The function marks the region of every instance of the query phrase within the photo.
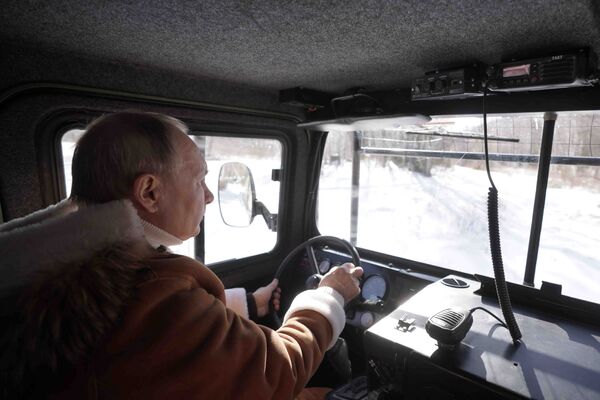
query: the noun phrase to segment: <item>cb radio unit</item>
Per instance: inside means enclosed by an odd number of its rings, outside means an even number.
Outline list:
[[[514,61],[497,64],[488,68],[488,74],[490,78],[489,88],[494,91],[507,92],[512,92],[542,90],[586,86],[591,86],[594,80],[594,74],[596,70],[596,61],[593,53],[586,48],[572,51],[520,61]]]
[[[449,99],[464,98],[482,95],[482,78],[484,75],[484,67],[480,64],[476,64],[469,66],[460,68],[432,71],[426,73],[424,77],[413,80],[411,88],[411,100]]]

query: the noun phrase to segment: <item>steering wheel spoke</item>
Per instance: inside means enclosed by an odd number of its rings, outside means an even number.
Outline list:
[[[360,265],[360,258],[358,252],[354,246],[347,241],[333,236],[316,236],[306,241],[295,248],[281,263],[276,273],[275,277],[281,281],[281,276],[285,273],[292,262],[301,251],[306,251],[310,268],[314,274],[319,274],[319,271],[315,248],[320,245],[337,245],[343,248],[347,251],[355,265]],[[284,315],[286,310],[280,309],[279,313],[272,309],[271,312],[273,321],[275,328],[279,328],[281,326],[282,322],[280,315]],[[287,294],[282,293],[282,297]],[[306,280],[307,276],[302,280]],[[288,304],[292,302],[285,302]]]
[[[313,244],[308,244],[304,247],[307,253],[308,261],[310,265],[317,275],[318,274],[319,274],[318,262],[317,261],[315,252]]]

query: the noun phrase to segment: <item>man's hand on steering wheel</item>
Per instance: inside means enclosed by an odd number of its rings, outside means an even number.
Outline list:
[[[316,236],[302,243],[292,250],[284,259],[281,263],[275,275],[276,280],[280,278],[288,272],[288,267],[292,265],[296,257],[302,252],[306,251],[309,266],[308,273],[314,274],[306,279],[305,285],[306,289],[312,289],[316,287],[318,282],[318,287],[330,287],[340,294],[346,304],[360,293],[358,278],[363,275],[363,271],[361,267],[354,267],[360,264],[360,257],[355,247],[350,243],[345,240],[331,236]],[[352,263],[347,263],[339,267],[334,267],[322,278],[320,274],[315,249],[315,248],[324,246],[334,246],[344,248],[350,256]],[[279,312],[272,311],[273,326],[277,329],[281,326],[283,317],[278,314],[280,313],[284,314],[286,310],[284,309]],[[290,302],[284,301],[281,304],[289,306]],[[298,293],[286,293],[286,296],[292,296]],[[310,279],[314,277],[318,279]]]
[[[281,290],[278,286],[278,279],[274,279],[271,283],[266,286],[260,288],[256,290],[253,294],[256,303],[257,313],[257,317],[263,317],[269,312],[270,308],[270,303],[272,303],[273,309],[276,311],[278,311],[280,307],[280,302]]]
[[[363,269],[359,266],[358,268],[351,263],[346,263],[338,267],[334,267],[325,275],[323,277],[319,284],[319,288],[324,286],[333,288],[342,295],[346,305],[360,293],[360,284],[358,279],[363,275]]]

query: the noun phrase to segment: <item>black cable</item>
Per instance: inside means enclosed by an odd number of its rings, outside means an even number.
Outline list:
[[[490,311],[482,307],[475,307],[471,309],[470,308],[470,313],[472,313],[477,310],[480,310],[484,311],[499,321],[499,322],[504,328],[508,329],[508,326],[497,316]]]
[[[517,342],[522,336],[513,312],[504,273],[502,257],[499,224],[498,199],[498,191],[492,179],[489,164],[489,160],[487,130],[487,118],[486,105],[487,81],[483,85],[484,90],[482,110],[483,111],[484,141],[486,169],[491,186],[488,193],[488,226],[490,246],[497,296],[508,329],[514,342]]]
[[[486,102],[487,90],[487,83],[484,83],[483,86],[484,90],[483,95],[482,109],[483,115],[484,141],[485,160],[486,164],[486,169],[489,180],[491,185],[493,189],[497,192],[497,190],[492,179],[490,170],[489,161],[488,141],[487,122]]]

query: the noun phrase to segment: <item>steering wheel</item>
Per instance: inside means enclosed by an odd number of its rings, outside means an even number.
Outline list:
[[[318,245],[338,245],[347,250],[351,257],[353,262],[356,266],[360,265],[360,258],[357,249],[347,241],[333,236],[316,236],[304,242],[295,248],[281,263],[274,277],[279,280],[293,259],[303,250],[307,252],[309,264],[315,275],[320,274],[314,248]],[[272,320],[276,330],[278,328],[283,324],[279,315],[271,306],[271,310]]]

